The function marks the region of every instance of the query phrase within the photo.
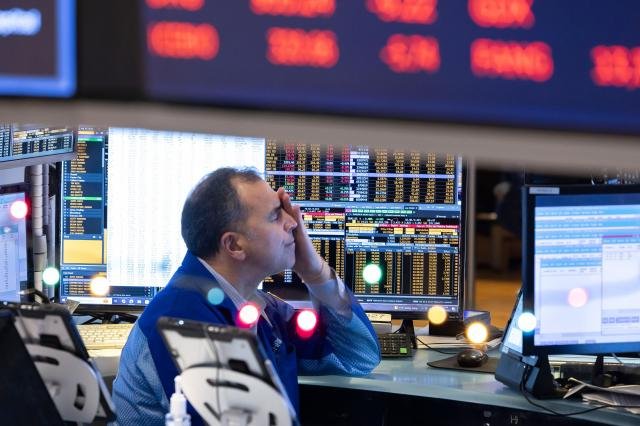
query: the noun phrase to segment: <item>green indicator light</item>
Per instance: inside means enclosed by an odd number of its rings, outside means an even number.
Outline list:
[[[363,269],[362,274],[364,281],[368,284],[378,284],[382,276],[382,271],[379,265],[375,264],[367,264]]]
[[[407,348],[403,347],[401,348],[400,349],[400,353],[405,354],[408,352]]]
[[[56,268],[52,267],[47,267],[43,272],[42,276],[42,280],[46,285],[53,286],[57,284],[59,282],[60,278],[60,274],[58,270]]]

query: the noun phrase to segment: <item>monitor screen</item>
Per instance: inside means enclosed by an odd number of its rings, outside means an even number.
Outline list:
[[[76,91],[76,60],[75,56],[76,40],[75,0],[1,0],[0,5],[0,57],[6,58],[0,62],[0,95],[60,97],[71,97]]]
[[[266,180],[275,188],[282,186],[302,208],[304,219],[315,247],[353,292],[365,310],[372,312],[391,312],[395,317],[423,318],[430,307],[440,304],[451,314],[459,313],[462,299],[463,271],[464,192],[462,159],[458,156],[389,148],[378,148],[361,145],[325,145],[267,142],[266,159]],[[298,306],[308,305],[306,288],[290,270],[266,280],[262,288]]]
[[[32,124],[0,124],[0,169],[26,166],[45,163],[51,163],[73,158],[75,154],[75,146],[74,129],[67,126],[47,126]]]
[[[524,351],[528,354],[542,353],[555,354],[599,354],[640,351],[640,186],[614,185],[580,186],[525,186],[523,194],[524,278],[525,310],[533,313],[537,319],[534,331],[524,335]]]
[[[28,288],[30,263],[28,255],[28,221],[30,217],[29,202],[25,188],[17,188],[13,186],[0,187],[0,301],[8,301],[17,302],[21,301],[20,291]]]
[[[464,199],[462,161],[458,156],[356,146],[321,145],[281,142],[257,138],[119,128],[102,129],[83,127],[78,129],[78,158],[62,164],[61,299],[78,299],[84,306],[103,310],[142,309],[168,280],[181,262],[186,249],[180,234],[180,213],[187,194],[203,175],[221,166],[254,167],[273,188],[284,187],[302,208],[305,222],[317,250],[337,272],[368,311],[392,312],[399,316],[423,318],[430,306],[442,304],[450,313],[458,313],[462,299]],[[308,296],[303,285],[291,270],[264,280],[262,288],[296,305],[308,305]],[[362,272],[368,267],[378,271],[379,277],[366,281]],[[96,294],[97,282],[110,284],[105,294]]]
[[[556,128],[638,133],[640,129],[639,65],[640,34],[637,30],[640,3],[636,0],[591,0],[586,8],[584,0],[546,1],[520,0],[311,0],[181,1],[139,0],[144,36],[145,93],[155,99],[352,114]]]
[[[254,167],[259,173],[264,174],[265,139],[256,138],[125,128],[107,128],[79,127],[78,132],[78,158],[62,163],[61,287],[61,300],[72,299],[81,302],[82,308],[103,310],[142,309],[167,282],[182,261],[186,248],[180,233],[180,220],[183,203],[189,192],[206,173],[223,166]]]

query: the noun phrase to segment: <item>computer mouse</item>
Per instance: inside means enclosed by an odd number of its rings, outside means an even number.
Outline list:
[[[488,359],[488,355],[483,351],[478,349],[473,349],[471,348],[460,351],[457,356],[457,361],[459,366],[469,368],[474,368],[482,366]]]

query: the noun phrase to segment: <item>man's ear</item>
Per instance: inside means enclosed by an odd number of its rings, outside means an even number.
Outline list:
[[[229,256],[236,260],[241,261],[245,260],[247,254],[244,249],[244,237],[240,233],[228,231],[224,233],[221,237],[221,249]]]

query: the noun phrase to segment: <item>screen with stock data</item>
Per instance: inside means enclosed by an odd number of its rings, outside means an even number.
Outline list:
[[[62,165],[62,297],[75,299],[86,305],[143,308],[179,266],[186,250],[180,234],[181,209],[188,192],[206,173],[223,166],[254,167],[274,189],[282,186],[302,208],[304,220],[316,248],[368,310],[424,314],[429,307],[438,304],[453,312],[458,312],[461,283],[463,202],[462,161],[458,156],[372,147],[363,145],[311,144],[256,138],[119,128],[99,129],[86,127],[78,130],[78,158]],[[291,270],[264,280],[262,288],[292,303],[303,305],[308,301],[304,286]],[[91,284],[96,277],[102,277],[110,286],[107,294],[97,296]],[[363,270],[369,265],[378,266],[380,275],[374,283],[364,281]]]
[[[143,308],[166,283],[180,264],[186,251],[180,232],[180,218],[183,203],[189,192],[206,173],[223,166],[254,167],[260,174],[264,172],[264,139],[140,129],[80,127],[78,131],[78,156],[75,160],[64,162],[62,170],[61,300],[74,299],[87,306],[95,305],[103,309],[109,306]],[[94,283],[108,283],[108,288]]]
[[[638,133],[640,128],[640,32],[636,31],[640,15],[640,4],[635,0],[563,0],[141,0],[145,55],[145,90],[149,97],[157,99],[395,117]]]
[[[525,335],[525,350],[551,353],[586,353],[591,354],[640,351],[640,187],[633,185],[602,185],[592,186],[527,187],[526,255],[525,309],[535,315],[537,323],[533,332]]]
[[[25,192],[9,192],[0,187],[0,301],[11,301],[16,302],[20,301],[20,291],[26,289],[28,284],[29,264],[28,260],[27,227],[28,212],[27,207],[28,198]]]

